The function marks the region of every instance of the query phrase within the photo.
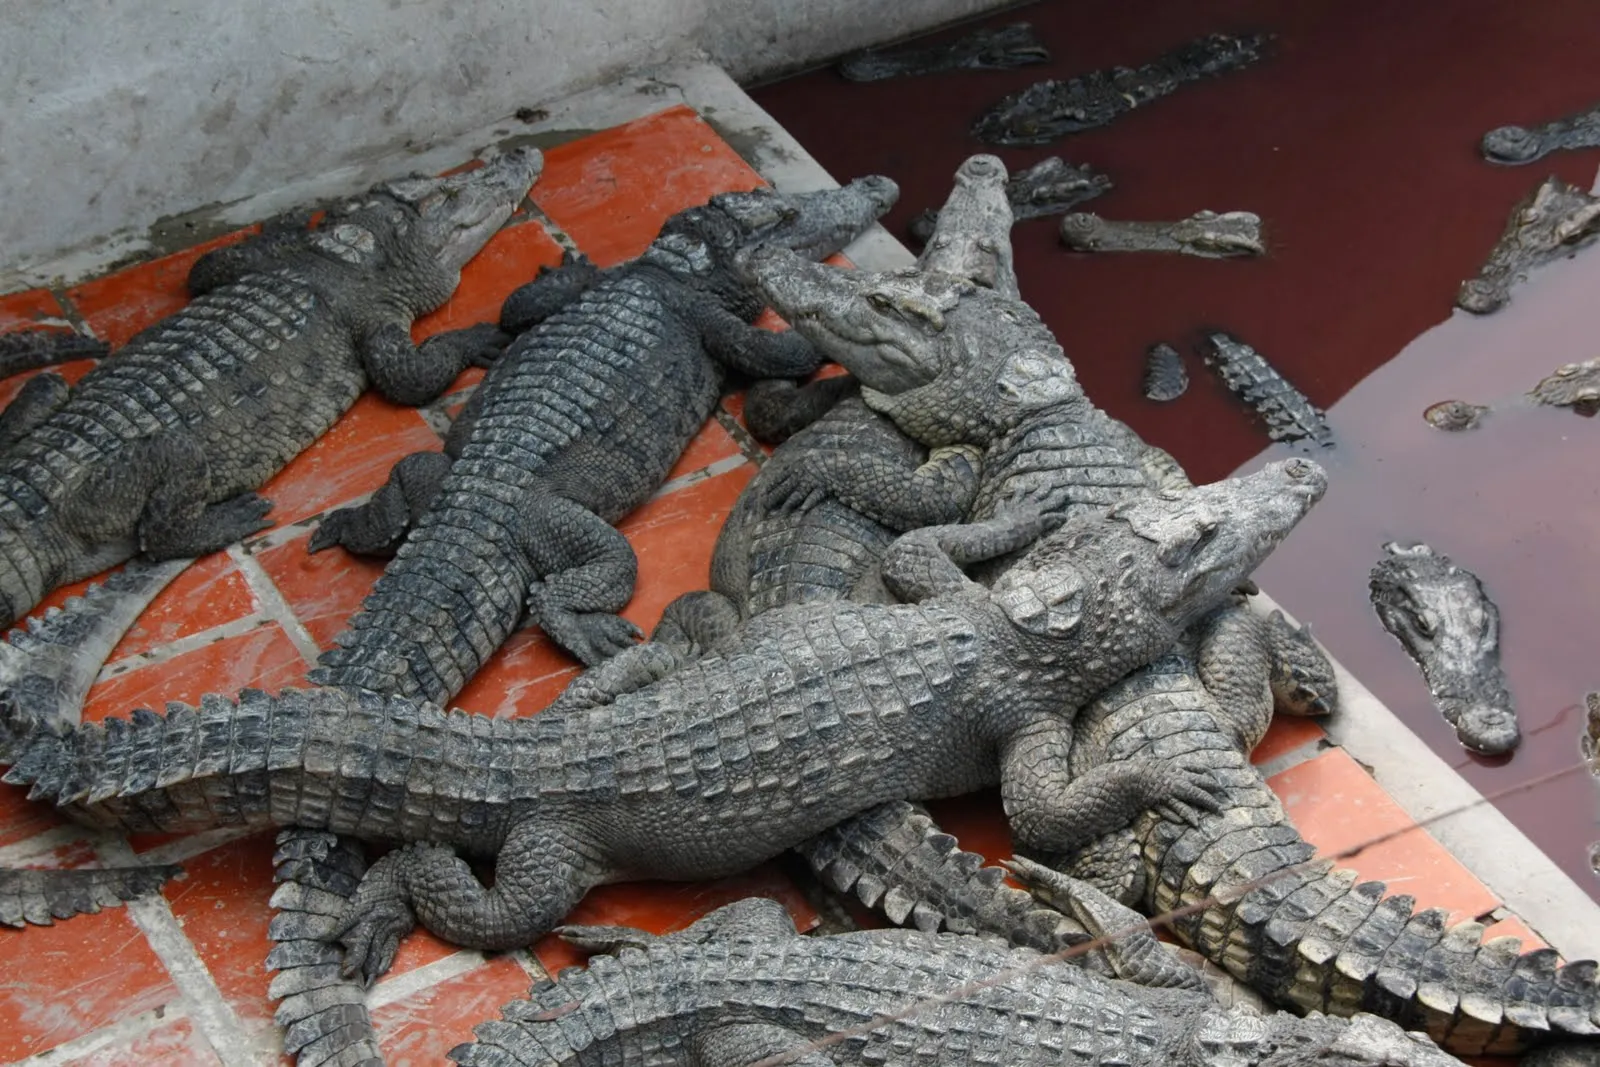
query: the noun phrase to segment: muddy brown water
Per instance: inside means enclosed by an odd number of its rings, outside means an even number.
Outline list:
[[[1019,224],[1014,234],[1023,293],[1055,330],[1094,400],[1180,459],[1199,482],[1287,454],[1199,361],[1196,342],[1203,327],[1222,326],[1257,348],[1329,414],[1339,445],[1318,455],[1332,474],[1329,496],[1258,574],[1262,584],[1434,749],[1498,806],[1596,898],[1600,891],[1587,856],[1600,831],[1595,784],[1581,771],[1519,793],[1515,787],[1577,763],[1584,693],[1600,685],[1600,419],[1530,405],[1521,395],[1561,363],[1600,356],[1600,246],[1541,271],[1500,313],[1480,318],[1451,310],[1459,282],[1475,273],[1516,203],[1550,173],[1588,189],[1595,181],[1600,149],[1558,154],[1524,168],[1492,167],[1476,153],[1481,133],[1501,123],[1537,123],[1600,101],[1600,18],[1583,2],[1396,5],[1329,1],[1028,4],[976,25],[1032,20],[1054,55],[1050,65],[852,85],[825,69],[754,89],[753,96],[839,179],[879,171],[899,181],[903,199],[885,223],[899,236],[916,212],[942,202],[957,164],[973,151],[995,151],[1015,171],[1053,153],[1109,172],[1116,188],[1084,208],[1117,219],[1176,219],[1200,209],[1254,211],[1263,217],[1270,255],[1254,262],[1148,255],[1076,256],[1059,245],[1053,219]],[[1505,668],[1518,703],[1526,740],[1510,760],[1470,757],[1434,709],[1417,669],[1379,624],[1367,601],[1367,573],[1387,539],[1425,539],[1479,575],[1501,608]],[[1103,128],[1025,150],[985,147],[966,131],[987,104],[1038,79],[1142,62],[1201,33],[1258,29],[1278,34],[1270,58],[1254,67],[1182,89]],[[1176,403],[1154,404],[1139,394],[1143,352],[1159,339],[1185,350],[1193,385]],[[1432,429],[1421,416],[1430,403],[1455,398],[1494,406],[1477,430],[1452,434]]]

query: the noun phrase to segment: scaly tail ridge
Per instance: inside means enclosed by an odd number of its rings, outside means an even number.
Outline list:
[[[29,924],[52,925],[54,921],[98,912],[103,908],[157,892],[169,880],[182,872],[176,865],[154,865],[145,867],[109,868],[104,869],[0,870],[0,924],[17,927]]]

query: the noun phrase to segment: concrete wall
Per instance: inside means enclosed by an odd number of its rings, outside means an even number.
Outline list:
[[[640,66],[655,64],[701,47],[739,80],[770,75],[999,6],[1006,0],[471,0],[283,0],[255,4],[239,0],[0,0],[5,31],[0,41],[0,204],[0,291],[16,287],[17,270],[119,234],[132,243],[157,220],[216,203],[234,202],[315,173],[367,171],[375,158],[398,157]]]

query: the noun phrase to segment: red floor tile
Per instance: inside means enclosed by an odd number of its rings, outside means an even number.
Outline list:
[[[67,821],[43,803],[27,801],[29,787],[0,784],[0,846],[12,845],[63,824]]]
[[[353,555],[336,546],[314,554],[307,552],[308,537],[302,537],[254,554],[285,599],[291,610],[320,648],[330,647],[333,637],[343,629],[383,572],[387,560]]]
[[[67,291],[67,295],[96,336],[118,348],[135,334],[184,306],[189,300],[185,284],[188,271],[200,256],[213,249],[238,242],[260,228],[250,227],[161,258],[124,269],[108,276],[84,283]]]
[[[34,927],[0,936],[0,990],[0,1060],[9,1061],[33,1055],[107,1025],[174,1001],[179,996],[164,969],[124,907],[116,907],[49,927]]]
[[[480,967],[374,1011],[373,1020],[386,1062],[396,1065],[447,1063],[443,1055],[450,1049],[472,1038],[472,1027],[481,1022],[499,1018],[499,1008],[507,1002],[526,996],[532,980],[512,958],[496,957]]]
[[[160,1064],[164,1067],[210,1067],[222,1063],[204,1039],[195,1032],[192,1022],[186,1018],[180,1018],[173,1022],[157,1026],[131,1041],[110,1045],[84,1056],[62,1061],[63,1067],[146,1067],[150,1064]]]
[[[416,409],[395,405],[370,392],[363,395],[326,434],[299,455],[259,491],[274,504],[269,518],[278,525],[293,523],[380,487],[386,480],[395,461],[417,451],[440,451],[442,443]]]
[[[705,468],[716,462],[738,454],[740,449],[729,433],[715,419],[710,419],[690,443],[668,474],[667,481],[672,480]]]
[[[464,267],[457,291],[445,305],[414,323],[413,334],[419,341],[436,333],[498,320],[501,305],[509,292],[534,279],[540,266],[560,263],[562,249],[536,220],[507,225],[492,238],[481,252]]]
[[[1264,738],[1251,753],[1252,762],[1258,764],[1265,763],[1282,755],[1326,738],[1326,734],[1316,720],[1282,714],[1277,714]]]
[[[1370,841],[1376,842],[1348,857],[1341,856],[1339,864],[1358,871],[1363,878],[1387,882],[1390,894],[1408,894],[1416,897],[1419,907],[1442,907],[1452,911],[1452,922],[1485,914],[1501,902],[1422,828],[1407,830],[1414,822],[1343,749],[1334,749],[1272,777],[1269,782],[1304,837],[1326,855],[1340,854]]]
[[[763,181],[691,108],[679,106],[547,150],[545,171],[530,195],[539,208],[595,262],[605,267],[638,255],[654,239],[663,221],[675,212],[703,202],[716,192],[753,189]]]
[[[33,289],[0,297],[0,331],[8,331],[16,328],[33,326],[46,319],[58,319],[63,317],[63,309],[54,295],[45,289]]]
[[[109,715],[125,717],[133,710],[142,706],[161,711],[167,701],[196,702],[207,691],[231,694],[244,687],[256,687],[271,691],[302,683],[307,665],[279,626],[271,623],[244,634],[216,641],[196,650],[104,680],[92,688],[83,714],[86,721],[98,721]]]
[[[1484,940],[1504,936],[1517,937],[1522,943],[1522,951],[1526,952],[1550,946],[1519,918],[1513,916],[1487,926],[1484,936]]]
[[[581,667],[538,630],[524,630],[514,633],[450,704],[472,711],[496,717],[532,714],[545,707],[580,673]]]
[[[565,921],[569,924],[628,926],[659,934],[681,929],[717,908],[745,897],[766,896],[784,905],[802,932],[815,925],[818,917],[794,884],[771,862],[743,875],[711,882],[682,883],[666,882],[626,883],[599,887],[591,891]],[[534,955],[552,976],[561,968],[582,962],[585,956],[553,934],[534,945]]]
[[[107,662],[114,663],[121,658],[146,652],[184,637],[243,618],[259,609],[244,577],[227,553],[217,553],[201,559],[178,576],[143,613],[114,650]]]

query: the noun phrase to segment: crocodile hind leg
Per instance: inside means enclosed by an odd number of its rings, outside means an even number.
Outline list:
[[[534,573],[540,576],[530,583],[526,605],[527,622],[543,629],[549,637],[589,667],[630,647],[642,634],[638,627],[617,614],[632,596],[637,575],[637,558],[623,535],[592,512],[567,499],[552,494],[535,497],[528,507],[520,540]]]
[[[859,392],[859,383],[851,375],[836,375],[803,384],[783,378],[766,379],[753,383],[746,391],[743,411],[745,423],[757,440],[770,445],[780,444],[829,412],[838,402]]]
[[[696,659],[714,652],[739,630],[743,622],[738,607],[727,597],[707,589],[683,594],[668,604],[650,639],[651,643],[669,646],[685,658]]]
[[[435,935],[463,947],[500,950],[524,946],[553,929],[591,887],[603,881],[608,872],[539,813],[524,819],[511,828],[497,858],[493,888],[483,887],[466,863],[447,847],[416,843],[394,850],[370,867],[333,934],[345,944],[344,973],[370,984],[389,969],[401,940],[419,922]]]
[[[338,545],[355,554],[387,558],[393,556],[411,528],[437,497],[452,464],[451,456],[437,452],[422,452],[403,457],[391,470],[388,479],[365,504],[335,510],[324,517],[309,541],[308,552],[314,553]]]
[[[12,401],[0,414],[0,448],[6,447],[23,438],[63,406],[68,399],[71,388],[62,376],[52,371],[36,375],[27,381]]]

